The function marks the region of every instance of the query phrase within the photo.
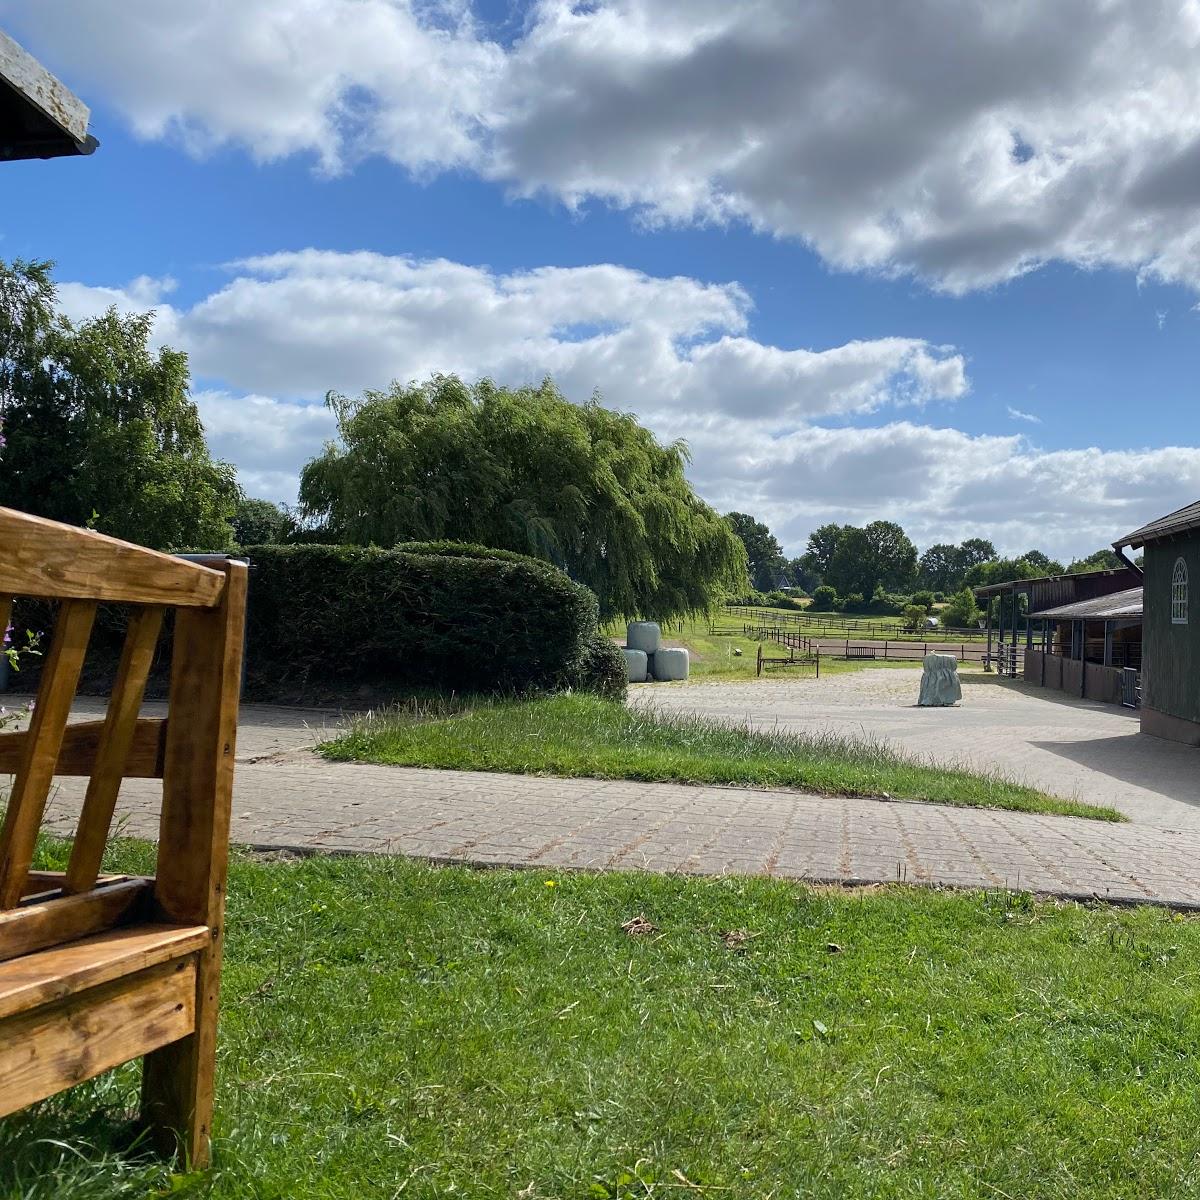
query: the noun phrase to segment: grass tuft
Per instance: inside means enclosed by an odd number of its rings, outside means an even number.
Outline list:
[[[986,773],[939,765],[867,737],[848,737],[826,733],[801,734],[714,722],[695,715],[665,715],[587,696],[566,695],[523,701],[464,701],[432,708],[421,703],[369,714],[354,720],[344,733],[318,748],[327,759],[451,769],[795,789],[822,794],[871,797],[886,794],[892,798],[1120,821],[1127,819],[1115,809],[1052,796],[996,772]]]

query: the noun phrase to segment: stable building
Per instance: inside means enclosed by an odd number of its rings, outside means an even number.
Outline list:
[[[985,608],[988,645],[984,667],[995,667],[999,673],[1056,688],[1087,698],[1124,703],[1137,684],[1119,673],[1141,665],[1141,571],[1128,561],[1125,566],[1097,571],[1014,580],[974,588],[974,595]]]
[[[1141,702],[1141,726],[1143,733],[1200,746],[1200,594],[1193,596],[1191,586],[1194,581],[1200,589],[1200,500],[1124,536],[1113,544],[1119,554],[1126,548],[1143,550],[1143,636]]]

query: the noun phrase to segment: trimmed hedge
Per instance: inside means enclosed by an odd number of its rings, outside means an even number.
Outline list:
[[[247,657],[249,683],[256,694],[343,685],[430,686],[465,691],[515,691],[572,688],[617,696],[615,662],[624,660],[614,646],[611,654],[598,645],[596,598],[590,591],[547,563],[509,552],[444,544],[414,544],[391,550],[315,545],[257,546],[245,550],[251,562]]]

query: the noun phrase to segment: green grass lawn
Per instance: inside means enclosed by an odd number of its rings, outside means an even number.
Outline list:
[[[1162,912],[1034,903],[1019,895],[884,889],[849,894],[769,881],[430,868],[397,859],[318,858],[288,863],[236,862],[231,874],[213,1173],[203,1178],[175,1176],[119,1148],[111,1132],[137,1094],[133,1067],[0,1123],[0,1196],[5,1200],[126,1200],[149,1196],[206,1196],[216,1200],[384,1200],[443,1197],[601,1200],[688,1197],[724,1198],[1106,1200],[1200,1195],[1200,1006],[1194,1003],[1200,924]],[[123,846],[113,866],[149,869],[145,848]]]
[[[563,695],[524,701],[464,701],[464,711],[416,706],[377,713],[355,720],[342,735],[318,748],[330,760],[515,773],[794,788],[827,794],[873,796],[885,793],[896,798],[1071,815],[1114,821],[1126,819],[1115,810],[1053,797],[1000,775],[944,768],[866,738],[848,739],[827,734],[801,735],[774,730],[732,726],[685,715],[663,715],[584,695]]]

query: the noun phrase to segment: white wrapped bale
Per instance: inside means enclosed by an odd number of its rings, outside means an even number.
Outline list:
[[[654,678],[658,681],[675,681],[688,679],[690,666],[689,653],[686,648],[664,648],[657,651],[654,656],[653,668]]]
[[[918,705],[925,707],[941,707],[952,706],[961,700],[962,693],[957,670],[957,661],[952,654],[932,652],[926,655],[923,660],[923,672],[920,687]]]
[[[648,655],[653,655],[659,650],[661,643],[661,635],[660,626],[653,622],[633,622],[628,624],[627,631],[626,646],[630,649],[641,651]]]
[[[642,650],[625,648],[622,652],[626,661],[629,682],[645,682],[648,674],[648,655]]]

